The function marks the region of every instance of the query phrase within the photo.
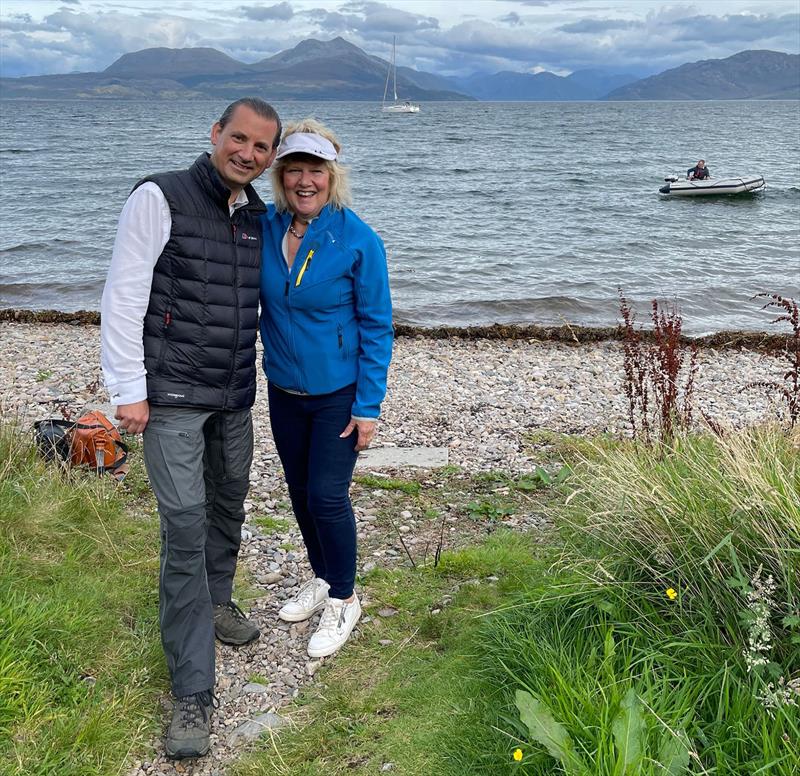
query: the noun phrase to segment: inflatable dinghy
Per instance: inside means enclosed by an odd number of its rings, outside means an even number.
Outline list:
[[[662,186],[658,191],[662,194],[676,196],[727,195],[761,191],[766,185],[764,178],[759,175],[747,175],[742,177],[708,178],[701,180],[680,180],[676,177],[669,177],[665,178],[666,185]]]

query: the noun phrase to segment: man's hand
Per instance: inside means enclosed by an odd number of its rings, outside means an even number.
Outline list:
[[[349,436],[357,427],[358,431],[358,436],[354,451],[360,452],[368,448],[374,437],[376,428],[376,421],[370,420],[359,420],[351,419],[344,431],[340,435],[340,439]]]
[[[135,403],[117,405],[115,414],[115,418],[119,420],[118,428],[130,434],[138,434],[143,432],[149,420],[149,403],[146,399]]]

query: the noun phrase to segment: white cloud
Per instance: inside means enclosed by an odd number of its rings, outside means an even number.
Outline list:
[[[291,47],[306,37],[328,38],[339,34],[373,54],[388,56],[393,35],[398,37],[398,62],[445,74],[504,69],[530,72],[537,67],[558,71],[590,67],[609,67],[654,72],[697,59],[728,56],[744,48],[767,48],[795,52],[800,48],[796,0],[711,0],[693,5],[643,0],[469,0],[443,2],[439,0],[283,0],[266,4],[253,0],[225,3],[202,0],[72,0],[68,6],[58,0],[41,0],[34,4],[20,0],[3,0],[0,10],[0,66],[4,76],[103,69],[124,53],[155,46],[181,47],[212,46],[240,60],[252,62]]]
[[[239,9],[247,18],[259,21],[268,20],[277,20],[286,21],[290,19],[294,16],[294,11],[291,5],[287,2],[282,2],[272,6],[243,6]]]

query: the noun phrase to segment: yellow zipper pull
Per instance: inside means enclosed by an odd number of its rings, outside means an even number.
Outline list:
[[[298,287],[306,270],[310,265],[311,260],[314,254],[314,250],[312,248],[308,253],[301,268],[299,272],[295,283],[295,287]]]

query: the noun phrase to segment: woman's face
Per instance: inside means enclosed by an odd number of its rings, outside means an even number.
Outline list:
[[[306,157],[301,159],[290,159],[282,172],[284,190],[290,208],[294,214],[305,220],[309,220],[317,216],[321,210],[328,202],[330,195],[330,174],[323,160],[310,160]]]

